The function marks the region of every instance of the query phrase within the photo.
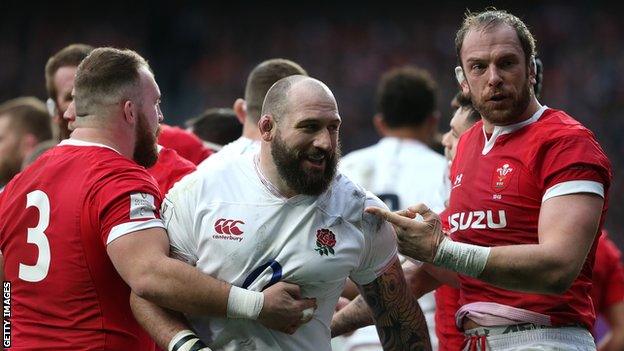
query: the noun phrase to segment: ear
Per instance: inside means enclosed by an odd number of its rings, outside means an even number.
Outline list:
[[[463,70],[461,66],[456,66],[454,70],[455,76],[458,83],[461,89],[463,94],[468,95],[470,94],[469,86],[467,83],[465,75]]]
[[[246,101],[241,98],[236,99],[236,100],[233,105],[233,109],[236,115],[239,122],[239,123],[244,124],[247,116],[247,112]]]
[[[125,121],[129,123],[129,124],[133,124],[136,123],[137,113],[136,115],[135,107],[132,101],[130,100],[126,100],[123,105],[123,113]]]
[[[54,117],[53,118],[58,116],[58,108],[56,103],[52,98],[48,98],[46,101],[46,107],[50,117]]]
[[[268,114],[264,114],[258,122],[258,126],[262,140],[267,142],[273,140],[273,132],[275,128],[275,122],[272,115]]]
[[[534,56],[532,56],[530,61],[529,68],[529,79],[530,83],[532,86],[536,84],[537,82],[536,78],[537,74],[537,65],[536,60]]]
[[[383,137],[387,136],[388,127],[381,113],[377,113],[373,118],[373,124],[375,128],[379,135]]]

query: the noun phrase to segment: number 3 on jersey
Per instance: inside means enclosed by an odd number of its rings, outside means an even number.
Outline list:
[[[38,255],[36,264],[32,266],[21,263],[19,265],[19,278],[25,281],[34,282],[38,282],[43,280],[47,276],[50,264],[50,248],[48,239],[45,232],[49,224],[50,208],[49,197],[42,191],[36,190],[27,194],[27,199],[26,210],[30,207],[36,207],[39,213],[39,220],[35,228],[28,228],[27,239],[27,243],[34,244],[38,247]]]

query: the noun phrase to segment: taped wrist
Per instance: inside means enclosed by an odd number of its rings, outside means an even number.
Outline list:
[[[211,349],[206,346],[193,331],[189,330],[182,330],[173,337],[169,343],[168,347],[168,351],[211,351]]]
[[[470,244],[455,242],[446,236],[441,241],[433,261],[434,265],[449,269],[472,277],[478,277],[482,272],[487,262],[491,248]]]
[[[263,307],[264,297],[263,293],[249,290],[234,286],[231,286],[228,299],[227,312],[227,317],[230,318],[257,319]]]

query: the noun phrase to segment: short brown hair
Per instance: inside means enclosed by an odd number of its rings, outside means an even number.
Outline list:
[[[528,68],[531,61],[536,55],[536,41],[524,22],[517,17],[503,10],[498,10],[491,8],[482,12],[474,13],[468,11],[465,15],[462,25],[456,34],[455,40],[456,52],[459,65],[462,66],[461,57],[461,51],[465,37],[470,30],[475,29],[479,29],[486,30],[491,29],[503,24],[510,26],[516,32],[525,56],[525,62]]]
[[[437,85],[428,72],[419,68],[412,66],[406,66],[393,69],[385,73],[380,80],[377,90],[376,96],[377,112],[381,113],[385,122],[389,127],[394,128],[408,126],[419,126],[436,110],[437,98]]]
[[[261,116],[263,101],[269,89],[276,82],[283,78],[294,75],[299,75],[308,76],[307,72],[298,64],[290,60],[278,58],[264,61],[256,66],[250,73],[247,80],[245,91],[245,97],[247,108],[247,115],[252,121],[257,123]]]
[[[462,108],[470,111],[469,112],[466,121],[471,125],[481,120],[481,116],[479,112],[475,109],[469,96],[464,95],[460,90],[451,101],[451,107],[455,110]]]
[[[60,67],[77,67],[83,59],[87,57],[89,53],[93,50],[92,46],[84,44],[71,44],[62,49],[48,59],[45,68],[45,78],[48,97],[52,99],[56,102],[58,92],[54,83],[54,76]]]
[[[47,111],[46,106],[42,101],[34,97],[21,97],[12,99],[0,104],[0,116],[11,119],[10,128],[15,132],[21,135],[26,134],[31,134],[35,136],[39,142],[41,142],[52,138],[52,130],[50,117]]]
[[[76,112],[76,116],[84,116],[97,113],[102,107],[116,103],[125,98],[130,98],[133,94],[133,87],[136,92],[140,81],[139,68],[146,67],[149,71],[149,66],[146,60],[132,50],[123,50],[107,47],[94,49],[80,64],[76,73],[74,88],[74,97]]]

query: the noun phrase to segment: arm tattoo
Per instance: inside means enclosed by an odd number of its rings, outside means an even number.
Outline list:
[[[430,350],[431,346],[426,321],[417,301],[408,288],[398,258],[381,276],[374,281],[361,287],[362,295],[370,307],[373,315],[378,333],[384,350]]]

